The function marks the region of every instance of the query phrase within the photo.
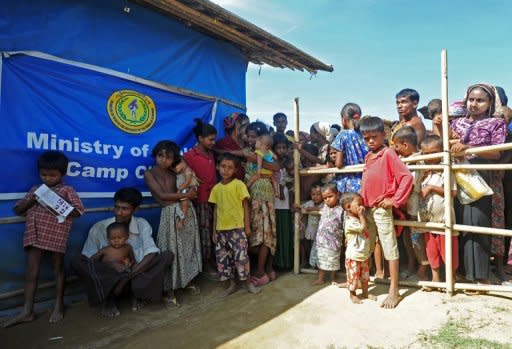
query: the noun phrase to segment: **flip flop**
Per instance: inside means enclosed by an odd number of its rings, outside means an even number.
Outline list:
[[[270,280],[267,274],[264,274],[263,276],[259,278],[255,276],[252,276],[251,278],[251,282],[256,286],[262,286],[267,284],[271,281]]]

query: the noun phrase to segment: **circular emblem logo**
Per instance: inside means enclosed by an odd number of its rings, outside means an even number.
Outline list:
[[[121,90],[113,93],[109,98],[107,104],[107,108],[109,116],[114,125],[123,131],[128,133],[137,134],[143,133],[150,129],[154,124],[156,120],[156,108],[154,102],[150,97],[132,90]]]

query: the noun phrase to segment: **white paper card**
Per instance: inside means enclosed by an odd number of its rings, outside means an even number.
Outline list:
[[[54,214],[56,215],[59,223],[64,222],[67,216],[73,211],[74,207],[70,205],[67,201],[62,198],[48,187],[46,184],[42,184],[34,193],[38,202],[50,210]]]

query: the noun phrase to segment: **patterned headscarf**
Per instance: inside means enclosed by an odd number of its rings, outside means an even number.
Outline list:
[[[458,100],[451,103],[448,108],[448,114],[449,116],[458,118],[459,117],[463,117],[467,115],[467,110],[465,102],[462,100]]]
[[[467,100],[469,95],[474,89],[479,88],[485,91],[490,97],[490,105],[489,112],[488,116],[490,117],[494,116],[496,110],[500,108],[502,104],[501,100],[494,86],[490,84],[484,83],[480,83],[469,86],[466,92],[464,99],[464,103],[467,107]]]
[[[226,131],[234,128],[236,124],[239,119],[244,117],[247,118],[247,116],[246,114],[237,112],[234,112],[228,116],[224,118],[224,128]]]
[[[332,129],[330,124],[326,122],[317,122],[312,125],[312,126],[315,130],[325,138],[328,143],[331,143],[334,138],[333,135],[333,129]]]

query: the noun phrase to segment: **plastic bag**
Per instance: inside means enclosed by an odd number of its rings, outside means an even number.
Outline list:
[[[456,170],[454,174],[457,185],[457,196],[461,204],[468,204],[476,201],[485,196],[493,195],[493,191],[485,181],[479,174],[476,170]]]

